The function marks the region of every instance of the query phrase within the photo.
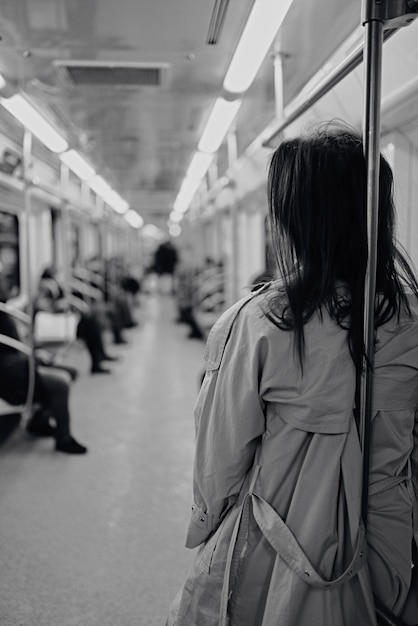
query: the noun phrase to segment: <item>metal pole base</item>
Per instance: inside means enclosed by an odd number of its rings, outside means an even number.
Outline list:
[[[362,24],[375,20],[382,22],[384,30],[388,29],[397,28],[408,25],[418,17],[418,0],[364,0],[362,10]]]

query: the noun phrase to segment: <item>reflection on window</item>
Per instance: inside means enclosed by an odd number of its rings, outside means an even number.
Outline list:
[[[0,262],[3,268],[4,275],[7,282],[8,292],[10,298],[15,297],[19,294],[20,290],[19,252],[19,225],[17,216],[0,210]]]

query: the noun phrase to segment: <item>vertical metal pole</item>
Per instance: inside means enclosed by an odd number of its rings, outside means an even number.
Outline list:
[[[63,285],[65,295],[68,296],[69,292],[70,270],[70,231],[69,208],[68,198],[69,178],[69,167],[61,161],[60,176],[60,189],[62,201],[61,204],[61,228],[63,248],[62,255],[64,280]]]
[[[231,280],[230,284],[231,288],[230,292],[232,301],[227,304],[232,305],[238,298],[238,274],[239,252],[238,229],[238,209],[234,181],[232,181],[231,190],[232,188],[232,199],[230,207],[231,223],[232,239],[231,246],[232,250],[231,259]],[[227,133],[228,164],[230,171],[237,159],[237,141],[235,131]]]
[[[32,142],[32,134],[29,130],[25,129],[23,143],[23,168],[24,190],[24,210],[23,214],[24,220],[24,233],[26,249],[25,270],[27,278],[27,282],[26,286],[28,298],[27,312],[29,316],[28,339],[28,344],[31,349],[31,355],[28,360],[28,385],[26,405],[27,418],[31,417],[35,377],[34,339],[33,326],[34,304],[34,298],[32,280],[31,238],[30,227],[31,205],[31,174]]]
[[[275,115],[277,120],[283,120],[283,104],[284,100],[283,95],[283,57],[279,50],[276,50],[274,54],[274,76],[275,98]]]
[[[99,220],[99,248],[98,253],[100,260],[100,271],[103,279],[105,275],[105,261],[107,253],[106,249],[107,243],[106,239],[107,237],[107,231],[105,210],[104,206],[104,202],[101,197],[96,195],[96,199],[95,202],[96,206],[96,210]]]
[[[363,487],[362,504],[363,520],[367,525],[369,458],[369,453],[372,412],[372,393],[375,325],[374,321],[376,288],[378,218],[379,194],[380,146],[380,116],[383,27],[382,21],[373,19],[365,23],[365,59],[364,82],[364,118],[363,139],[365,158],[367,169],[367,219],[368,241],[368,265],[365,278],[364,339],[367,357],[361,382],[360,395],[360,437],[363,454]]]

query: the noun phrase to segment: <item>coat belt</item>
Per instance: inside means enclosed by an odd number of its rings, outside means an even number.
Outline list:
[[[253,515],[262,533],[277,553],[298,576],[307,584],[315,588],[330,589],[340,586],[355,576],[366,562],[366,538],[363,524],[359,520],[359,530],[352,560],[342,574],[335,578],[328,580],[323,578],[311,563],[291,531],[277,512],[260,496],[253,491],[260,466],[257,466],[252,479],[248,494],[244,497],[239,514],[234,527],[228,552],[221,597],[219,626],[227,626],[228,621],[227,614],[228,603],[230,598],[230,581],[238,560],[242,557],[245,546],[249,520],[250,504],[252,507]]]

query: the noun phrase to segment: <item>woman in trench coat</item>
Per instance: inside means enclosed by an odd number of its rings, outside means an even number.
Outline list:
[[[373,593],[408,624],[418,623],[418,594],[411,589],[411,566],[418,537],[416,515],[418,492],[418,285],[410,266],[395,246],[391,168],[381,157],[377,293],[375,314],[376,336],[367,538],[361,520],[361,454],[354,410],[357,371],[364,354],[362,324],[364,279],[367,261],[366,172],[361,139],[348,129],[327,125],[308,136],[284,141],[272,156],[268,180],[269,214],[281,278],[248,295],[223,314],[210,332],[205,353],[206,373],[195,407],[196,443],[193,484],[194,499],[186,546],[198,549],[188,575],[169,611],[168,626],[374,626],[376,622]]]

